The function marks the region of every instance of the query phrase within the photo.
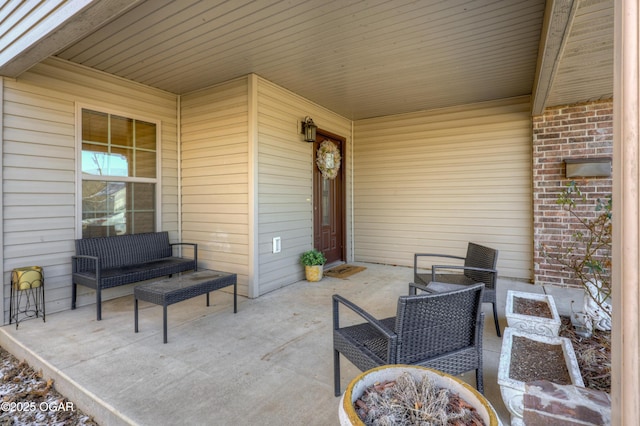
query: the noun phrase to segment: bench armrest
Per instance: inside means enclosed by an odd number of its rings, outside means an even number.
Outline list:
[[[83,255],[72,255],[72,273],[79,272],[78,265],[81,260],[89,260],[94,262],[94,272],[98,278],[101,267],[101,262],[99,256]]]
[[[193,247],[194,259],[197,267],[198,256],[197,258],[197,243],[181,242],[177,243],[170,243],[171,248],[172,247],[174,246],[189,245]]]
[[[177,242],[179,243],[170,243],[170,246],[179,245],[190,245],[197,248],[197,243],[181,242]]]

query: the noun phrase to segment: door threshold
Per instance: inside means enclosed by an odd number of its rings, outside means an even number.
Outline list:
[[[334,261],[334,262],[327,264],[325,264],[323,269],[326,270],[330,269],[334,267],[346,264],[346,262],[344,261]]]

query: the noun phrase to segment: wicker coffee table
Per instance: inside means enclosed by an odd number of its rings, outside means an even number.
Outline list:
[[[196,272],[187,272],[176,274],[171,277],[146,283],[139,285],[134,288],[135,305],[135,332],[138,332],[138,299],[163,306],[163,331],[164,343],[167,343],[167,306],[201,295],[206,294],[206,302],[209,307],[209,292],[233,285],[234,289],[234,313],[237,313],[237,275],[235,274],[212,270],[200,270]]]

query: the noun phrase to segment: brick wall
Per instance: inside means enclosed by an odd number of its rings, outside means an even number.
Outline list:
[[[534,239],[534,279],[536,284],[552,284],[564,286],[574,286],[578,284],[572,279],[570,273],[547,261],[541,251],[541,245],[556,246],[563,240],[569,239],[577,226],[575,221],[556,202],[558,196],[568,182],[574,179],[593,206],[596,198],[604,198],[612,193],[612,178],[565,178],[565,166],[563,160],[567,158],[612,157],[613,151],[613,105],[612,100],[554,107],[546,109],[544,115],[533,117],[533,197]],[[588,209],[594,215],[593,207]]]

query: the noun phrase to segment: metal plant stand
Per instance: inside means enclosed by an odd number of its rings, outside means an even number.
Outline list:
[[[44,282],[44,276],[42,267],[36,266],[26,267],[13,269],[11,277],[10,313],[9,324],[15,321],[17,330],[19,323],[21,313],[24,319],[38,317],[41,315],[44,323],[45,319],[45,305]]]

